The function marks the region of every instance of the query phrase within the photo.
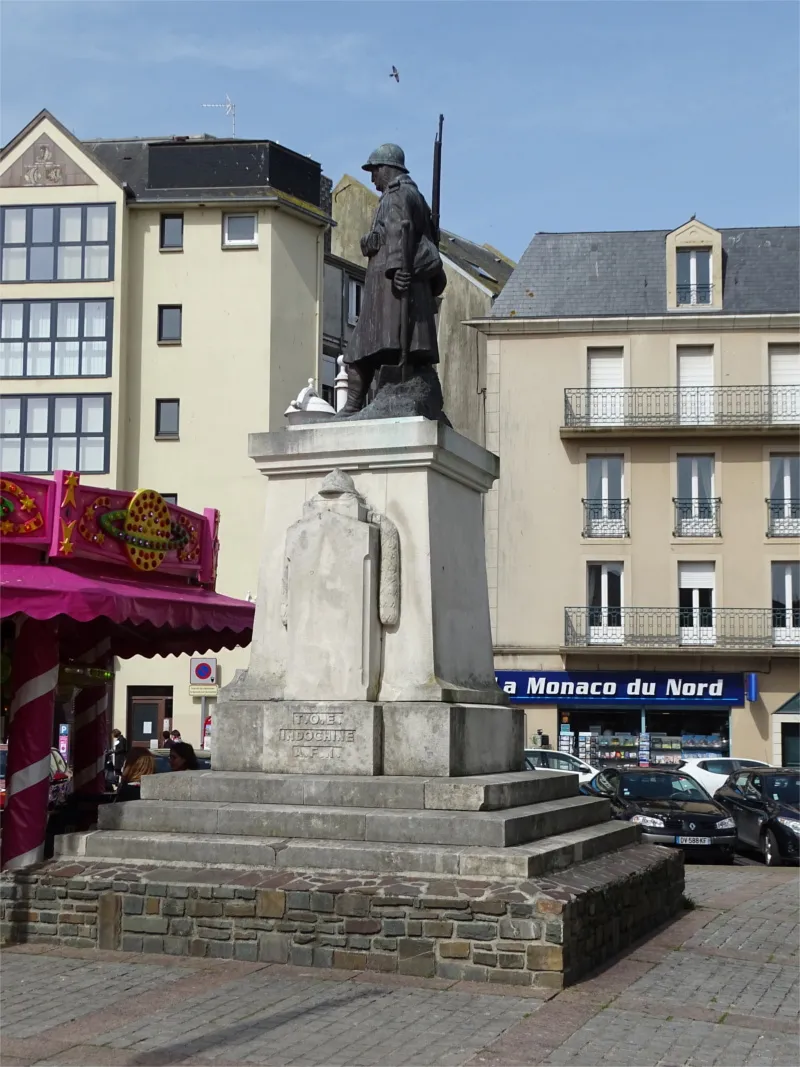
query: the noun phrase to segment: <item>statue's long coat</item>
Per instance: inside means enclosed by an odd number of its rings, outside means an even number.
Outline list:
[[[401,222],[408,220],[411,224],[412,282],[409,291],[409,354],[415,363],[437,363],[439,359],[435,322],[436,298],[444,289],[446,282],[441,258],[432,238],[431,212],[413,179],[402,174],[386,188],[377,207],[370,232],[361,238],[361,248],[368,261],[360,316],[344,355],[344,363],[351,363],[370,357],[382,355],[380,362],[395,362],[400,349],[401,299],[392,286],[391,276],[403,266]]]

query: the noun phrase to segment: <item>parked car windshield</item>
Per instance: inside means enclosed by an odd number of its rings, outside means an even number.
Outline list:
[[[781,776],[776,775],[772,776],[765,776],[763,786],[763,794],[775,801],[796,806],[800,806],[800,777],[783,775]]]
[[[623,774],[621,778],[619,792],[622,797],[632,800],[650,799],[655,800],[676,799],[698,801],[707,801],[709,797],[699,784],[687,776],[680,774]]]

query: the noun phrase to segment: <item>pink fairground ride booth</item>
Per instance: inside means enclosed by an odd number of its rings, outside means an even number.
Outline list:
[[[71,688],[73,785],[76,793],[96,794],[104,791],[104,761],[109,742],[109,686],[115,657],[203,654],[247,645],[251,641],[254,605],[215,593],[219,513],[211,508],[200,514],[169,504],[155,491],[124,492],[82,485],[78,473],[58,470],[52,479],[0,473],[0,616],[12,633],[2,688],[10,694],[2,737],[8,741],[5,808],[2,823],[2,868],[22,868],[43,859],[47,825],[56,692]]]

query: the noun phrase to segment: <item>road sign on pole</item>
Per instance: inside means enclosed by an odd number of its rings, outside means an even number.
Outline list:
[[[192,657],[190,665],[190,685],[194,685],[217,686],[217,659],[214,657]]]

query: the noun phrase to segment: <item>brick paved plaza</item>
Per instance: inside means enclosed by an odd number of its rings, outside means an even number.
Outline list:
[[[614,1065],[618,1067],[787,1067],[798,1062],[798,872],[754,866],[687,867],[687,893],[699,906],[599,974],[555,996],[539,991],[345,971],[310,971],[286,966],[24,946],[5,949],[2,959],[2,1066],[38,1064],[101,1067],[185,1064],[232,1065],[458,1065]]]

